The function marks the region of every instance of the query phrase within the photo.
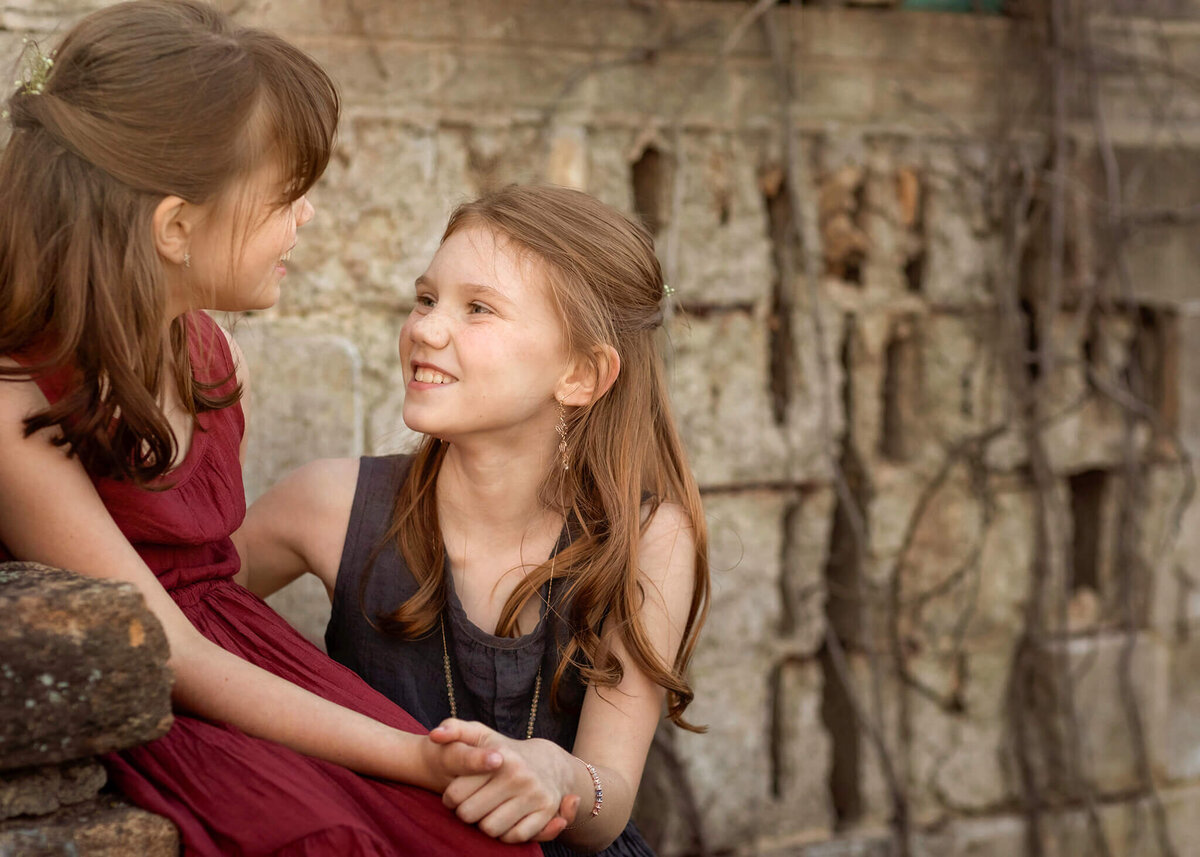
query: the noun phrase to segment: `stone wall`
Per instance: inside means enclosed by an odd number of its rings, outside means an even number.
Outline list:
[[[254,373],[247,486],[251,497],[308,458],[394,451],[407,444],[395,344],[412,288],[454,203],[502,182],[544,180],[581,187],[651,223],[679,309],[664,340],[675,405],[704,494],[712,537],[714,608],[694,662],[695,719],[710,726],[706,736],[663,730],[647,773],[640,817],[665,854],[891,855],[1182,855],[1200,851],[1200,729],[1195,726],[1200,616],[1188,455],[1200,450],[1200,352],[1189,335],[1200,321],[1195,275],[1200,99],[1179,73],[1200,48],[1195,1],[1064,3],[1090,17],[1068,35],[1096,61],[1082,74],[1077,50],[1061,132],[1070,150],[1055,175],[1045,29],[998,16],[784,5],[770,14],[790,81],[782,79],[763,25],[746,19],[750,4],[693,0],[411,0],[246,0],[228,4],[241,20],[277,29],[321,60],[339,82],[346,106],[337,156],[312,196],[318,218],[302,231],[279,307],[233,323]],[[0,10],[1,40],[58,28],[90,3],[14,0]],[[319,639],[325,597],[319,585],[295,585],[273,600],[302,630]],[[1067,188],[1061,258],[1053,247],[1055,176]],[[1030,445],[1022,383],[1039,393],[1038,444]],[[1129,240],[1111,246],[1114,211]],[[1027,369],[1047,341],[1055,360]]]
[[[107,774],[95,757],[160,737],[172,723],[167,641],[162,629],[132,585],[100,581],[30,563],[0,563],[0,856],[5,857],[120,857],[135,854],[151,857],[170,857],[179,853],[179,836],[170,821],[128,805],[110,791],[101,793]]]

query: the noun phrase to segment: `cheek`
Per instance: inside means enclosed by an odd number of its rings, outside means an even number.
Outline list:
[[[411,348],[411,334],[410,330],[411,320],[411,315],[401,327],[398,337],[398,351],[402,359]]]

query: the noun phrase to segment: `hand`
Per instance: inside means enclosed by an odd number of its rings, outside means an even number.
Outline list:
[[[503,756],[498,750],[459,741],[448,741],[428,740],[435,736],[431,735],[421,740],[420,750],[423,761],[432,778],[431,788],[436,791],[442,792],[459,778],[473,776],[488,776],[503,765]]]
[[[455,779],[443,792],[443,801],[464,822],[476,824],[485,833],[504,842],[548,841],[558,836],[577,812],[581,798],[571,791],[571,755],[551,742],[542,739],[514,740],[478,723],[449,719],[430,733],[430,739],[438,743],[466,745],[501,753],[504,763],[487,773],[463,775]]]

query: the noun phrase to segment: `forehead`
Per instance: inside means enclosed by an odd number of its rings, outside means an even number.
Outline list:
[[[490,287],[513,299],[547,295],[547,282],[545,264],[532,253],[514,242],[506,235],[482,224],[471,224],[457,230],[447,237],[439,248],[425,273],[424,278],[448,285],[452,283],[471,283]]]

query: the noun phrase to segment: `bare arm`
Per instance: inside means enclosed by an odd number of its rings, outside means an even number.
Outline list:
[[[445,800],[464,821],[477,822],[483,831],[511,842],[527,840],[530,831],[568,793],[580,796],[580,804],[571,827],[559,838],[577,850],[598,851],[612,843],[629,820],[654,731],[661,716],[666,692],[636,667],[623,646],[614,639],[614,652],[625,666],[623,679],[617,687],[587,690],[572,754],[540,738],[521,742],[503,737],[479,724],[450,721],[432,733],[434,740],[459,740],[500,749],[506,761],[495,773],[460,778],[446,791]],[[661,505],[639,545],[645,601],[640,616],[652,644],[663,662],[672,663],[681,641],[694,587],[694,543],[690,521],[679,506]],[[584,761],[595,767],[603,787],[603,810],[593,819],[594,785]]]
[[[334,589],[357,483],[359,464],[357,459],[326,459],[307,464],[285,477],[255,501],[248,510],[245,521],[234,537],[242,562],[239,582],[261,597],[271,594],[305,573],[312,573],[322,580],[331,599]]]
[[[23,435],[23,418],[47,405],[33,382],[0,383],[0,539],[16,557],[43,562],[95,577],[129,582],[136,585],[165,629],[171,652],[169,664],[176,676],[173,697],[177,706],[209,718],[227,721],[251,735],[273,740],[307,754],[332,761],[361,772],[441,791],[454,774],[489,770],[499,761],[480,750],[465,747],[448,756],[423,736],[409,735],[327,701],[254,666],[208,641],[195,630],[116,526],[79,462],[51,444],[47,431],[26,439]]]

